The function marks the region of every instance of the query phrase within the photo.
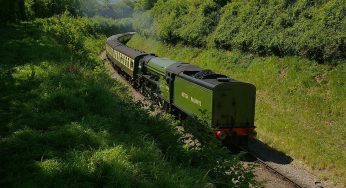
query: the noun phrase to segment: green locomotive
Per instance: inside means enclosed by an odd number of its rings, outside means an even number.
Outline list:
[[[224,75],[217,74],[209,70],[204,70],[196,66],[186,63],[178,62],[164,58],[157,57],[153,54],[146,53],[136,50],[124,45],[127,41],[134,33],[125,33],[110,37],[107,41],[106,48],[107,56],[113,64],[114,67],[127,78],[134,87],[138,89],[145,95],[164,107],[168,112],[183,116],[187,115],[194,116],[207,122],[214,130],[215,135],[223,141],[246,144],[247,138],[255,128],[254,123],[256,90],[255,86],[251,84],[238,81],[230,78]]]

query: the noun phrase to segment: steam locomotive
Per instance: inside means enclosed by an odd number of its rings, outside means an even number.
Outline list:
[[[230,78],[224,75],[218,74],[184,62],[178,62],[165,58],[160,58],[153,54],[143,52],[129,47],[125,45],[130,38],[136,33],[129,32],[112,36],[107,39],[106,46],[106,54],[115,69],[119,72],[131,83],[133,87],[165,109],[168,112],[182,117],[187,116],[194,116],[208,123],[213,129],[215,135],[224,142],[239,145],[247,145],[248,136],[255,130],[254,122],[256,90],[255,86],[251,84],[238,81]]]

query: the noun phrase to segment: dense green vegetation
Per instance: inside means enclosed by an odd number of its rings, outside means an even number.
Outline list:
[[[106,37],[105,32],[122,32],[128,26],[120,21],[98,18],[91,19],[83,18],[73,18],[66,14],[65,15],[18,24],[7,25],[0,28],[0,138],[0,187],[153,187],[218,187],[229,186],[247,187],[252,181],[252,173],[245,170],[237,161],[218,145],[215,138],[197,124],[190,122],[187,130],[195,131],[196,138],[201,138],[201,146],[197,148],[183,142],[182,134],[175,130],[176,122],[169,117],[160,115],[150,116],[148,111],[141,108],[141,103],[134,103],[129,96],[126,87],[110,78],[99,56],[103,48]]]
[[[0,22],[9,22],[49,17],[62,14],[68,11],[71,15],[78,16],[86,16],[90,17],[95,16],[100,16],[110,18],[128,18],[132,16],[134,3],[130,0],[66,0],[3,0],[0,9]]]
[[[87,0],[2,0],[0,8],[0,21],[4,22],[5,21],[11,21],[9,22],[17,21],[39,17],[49,17],[53,15],[65,13],[63,12],[68,11],[72,14],[76,15],[81,13],[81,5]]]
[[[188,62],[229,76],[233,78],[255,84],[257,88],[256,115],[255,123],[257,127],[258,138],[273,147],[291,156],[304,162],[314,169],[318,170],[321,177],[346,184],[346,122],[346,64],[344,63],[332,68],[328,65],[319,65],[309,60],[295,57],[287,57],[281,58],[273,56],[267,57],[261,57],[234,51],[225,51],[213,49],[203,49],[190,47],[180,44],[174,46],[150,39],[137,36],[130,41],[129,45],[141,50],[154,53],[162,57],[167,57],[179,61]]]
[[[250,52],[262,55],[270,55],[272,54],[280,56],[289,55],[297,55],[307,57],[322,62],[335,62],[346,57],[346,0],[322,0],[318,1],[304,0],[252,0],[248,1],[238,0],[233,1],[217,0],[205,0],[207,1],[193,0],[188,1],[182,0],[168,0],[148,1],[142,0],[140,6],[150,10],[142,14],[150,24],[143,25],[143,16],[138,16],[139,21],[135,22],[135,27],[143,34],[147,36],[152,36],[158,39],[175,44],[179,42],[198,47],[213,47],[230,50],[236,49],[246,52]]]

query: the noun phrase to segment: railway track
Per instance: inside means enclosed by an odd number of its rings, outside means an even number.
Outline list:
[[[302,186],[293,180],[277,170],[257,156],[257,155],[245,148],[239,148],[244,151],[245,151],[247,155],[250,155],[253,159],[254,157],[255,161],[264,167],[273,174],[277,177],[283,180],[284,181],[288,182],[293,187],[299,188],[303,188],[303,186]]]

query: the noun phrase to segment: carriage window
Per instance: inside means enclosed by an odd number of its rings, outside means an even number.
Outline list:
[[[133,70],[134,70],[134,60],[131,60],[130,69]]]

